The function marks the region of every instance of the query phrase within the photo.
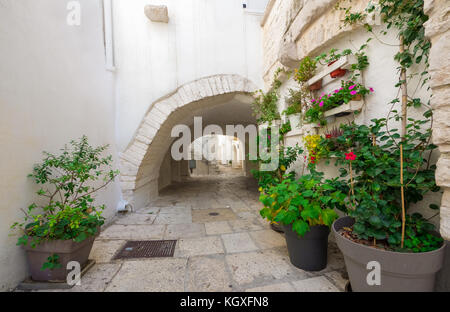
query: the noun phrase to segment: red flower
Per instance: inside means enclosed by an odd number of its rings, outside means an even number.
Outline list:
[[[356,159],[356,155],[352,152],[348,153],[345,153],[346,158],[344,159],[348,160],[353,161]]]
[[[332,135],[330,134],[326,134],[326,139],[328,139],[332,138]]]
[[[313,156],[311,156],[311,160],[314,161],[316,158]]]

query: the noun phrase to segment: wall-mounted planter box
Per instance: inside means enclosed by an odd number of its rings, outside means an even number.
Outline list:
[[[338,115],[344,113],[350,113],[361,110],[362,107],[364,103],[363,101],[350,101],[350,102],[346,104],[342,104],[342,105],[333,109],[326,111],[324,114],[325,117],[329,117]]]
[[[317,74],[307,81],[307,86],[312,86],[319,81],[330,74],[339,70],[340,70],[340,73],[350,68],[352,63],[357,63],[356,58],[352,55],[346,55],[348,56],[344,56],[337,60],[333,63],[328,66],[326,66]]]

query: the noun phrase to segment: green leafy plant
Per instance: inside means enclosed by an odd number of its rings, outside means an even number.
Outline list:
[[[280,119],[280,115],[278,109],[279,93],[279,89],[282,83],[279,79],[279,75],[284,71],[282,69],[278,69],[275,73],[273,82],[269,91],[265,93],[263,90],[258,90],[254,93],[255,99],[252,105],[253,114],[257,117],[257,123],[271,122],[274,120]]]
[[[299,65],[298,69],[295,69],[295,74],[294,79],[299,82],[305,82],[307,81],[314,76],[317,66],[317,62],[315,59],[311,59],[309,56],[305,56],[307,57],[303,58]]]
[[[402,250],[416,252],[430,251],[439,248],[442,243],[442,239],[435,236],[430,232],[435,227],[417,213],[410,215],[406,214],[404,245],[401,249],[402,233],[402,211],[400,173],[403,172],[406,209],[412,204],[420,202],[428,192],[436,192],[440,190],[435,183],[435,166],[430,163],[431,154],[436,146],[430,143],[431,129],[422,130],[422,126],[428,123],[429,119],[419,120],[410,119],[407,132],[403,139],[396,129],[387,129],[387,119],[374,119],[370,126],[352,124],[348,125],[342,125],[343,134],[336,139],[343,148],[333,153],[340,158],[336,163],[340,168],[342,182],[349,186],[347,203],[348,207],[348,215],[355,219],[355,223],[352,229],[348,229],[348,235],[364,243],[382,247],[389,250]],[[399,144],[403,144],[403,171],[401,167]],[[437,205],[432,204],[429,208],[438,209]],[[397,116],[390,117],[395,120],[401,117]]]
[[[33,179],[35,183],[40,187],[36,193],[41,199],[38,204],[33,202],[24,213],[24,221],[14,223],[11,228],[20,230],[23,234],[18,240],[18,245],[29,245],[33,248],[43,242],[55,240],[72,240],[76,242],[80,242],[98,233],[99,228],[104,222],[102,215],[105,205],[95,205],[93,195],[113,181],[118,174],[117,170],[112,170],[112,156],[101,157],[103,153],[109,146],[93,147],[89,145],[87,137],[83,136],[79,141],[71,141],[69,147],[65,146],[59,155],[44,152],[45,157],[42,163],[35,165],[33,171],[28,177]],[[43,265],[43,269],[58,267],[58,256],[54,255]]]
[[[337,89],[332,92],[328,94],[323,93],[320,97],[316,99],[312,99],[308,109],[305,113],[305,121],[323,126],[327,124],[324,116],[324,112],[331,109],[339,106],[343,104],[347,104],[358,96],[363,96],[373,92],[372,88],[368,89],[359,83],[355,83],[351,81],[342,81],[342,85],[341,88]]]
[[[262,193],[259,200],[264,204],[264,208],[260,212],[262,217],[272,222],[279,222],[285,225],[292,224],[292,228],[298,235],[303,236],[309,231],[311,226],[320,225],[331,226],[334,221],[338,216],[334,209],[337,206],[342,206],[346,195],[335,188],[335,181],[329,180],[323,182],[323,174],[313,170],[310,174],[301,176],[298,180],[289,179],[284,179],[281,183],[271,186]]]

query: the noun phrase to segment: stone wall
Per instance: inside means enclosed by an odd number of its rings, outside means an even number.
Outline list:
[[[264,64],[264,79],[266,90],[271,85],[274,70],[280,67],[289,70],[296,67],[301,59],[308,55],[314,57],[333,48],[343,49],[348,47],[355,51],[369,36],[361,26],[341,27],[344,15],[343,11],[335,10],[336,0],[297,1],[299,12],[289,5],[291,1],[273,0],[266,12],[263,27]],[[432,161],[437,163],[436,180],[442,191],[428,196],[418,205],[412,207],[412,211],[419,211],[427,217],[431,217],[435,213],[427,208],[429,203],[441,203],[440,216],[430,219],[433,223],[440,227],[440,232],[446,240],[450,239],[450,104],[448,98],[450,94],[450,76],[449,72],[450,56],[450,23],[448,19],[450,8],[446,0],[427,0],[425,4],[425,11],[431,19],[426,23],[426,34],[432,41],[429,71],[431,75],[430,90],[421,89],[414,95],[424,100],[431,96],[431,104],[434,111],[433,142],[439,146],[439,153],[434,153]],[[360,115],[338,118],[329,127],[354,120],[358,124],[369,124],[371,119],[385,117],[389,109],[387,104],[396,96],[397,91],[394,86],[398,78],[397,67],[393,57],[398,51],[398,39],[395,32],[390,32],[382,39],[392,45],[388,47],[373,39],[366,52],[369,58],[370,65],[362,74],[362,81],[366,86],[375,88],[375,93],[366,98]],[[291,145],[302,142],[302,136],[311,133],[323,133],[324,129],[311,128],[304,126],[286,135],[286,144]],[[281,77],[283,83],[280,89],[281,98],[279,108],[280,113],[286,108],[284,98],[288,93],[288,89],[297,86],[291,77]],[[450,269],[446,269],[439,275],[438,290],[450,290]],[[328,77],[324,79],[323,92],[329,92],[339,84]],[[367,6],[368,0],[351,2],[354,11],[360,11]],[[319,168],[329,176],[336,173],[336,169],[319,163]],[[420,117],[426,108],[418,110],[409,108],[408,113],[410,117]],[[369,16],[367,22],[373,25],[375,34],[379,30],[374,16]],[[407,88],[410,95],[419,81],[413,80]],[[296,171],[301,174],[302,162],[296,163]]]
[[[437,164],[436,178],[437,184],[443,188],[444,192],[442,200],[440,214],[441,218],[440,227],[441,234],[448,240],[450,240],[450,103],[449,99],[450,95],[450,22],[449,18],[450,14],[450,7],[448,1],[442,0],[425,0],[425,13],[429,15],[429,21],[425,24],[426,34],[431,40],[432,44],[430,55],[430,66],[429,71],[431,75],[431,85],[433,96],[431,99],[431,104],[434,111],[435,121],[433,127],[433,140],[434,144],[438,145],[441,155]]]

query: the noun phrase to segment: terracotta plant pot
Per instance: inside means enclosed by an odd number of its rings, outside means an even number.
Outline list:
[[[362,95],[360,94],[355,95],[352,99],[352,101],[361,101],[362,99]]]
[[[331,78],[336,78],[344,76],[348,70],[339,68],[335,70],[330,73]],[[330,66],[336,62],[337,61],[334,61],[330,63],[327,65]]]
[[[410,253],[387,251],[356,243],[342,236],[338,231],[344,227],[352,227],[355,221],[349,217],[343,217],[335,221],[332,227],[333,232],[335,236],[337,245],[343,254],[351,285],[352,291],[357,292],[365,291],[378,292],[429,292],[434,291],[435,283],[435,275],[443,267],[445,244],[440,248],[434,251],[419,253]],[[380,285],[368,285],[368,275],[373,269],[367,269],[368,263],[376,260],[380,265]]]
[[[329,227],[323,225],[311,226],[309,231],[302,237],[292,230],[292,225],[287,226],[283,226],[289,255],[291,263],[296,267],[308,271],[319,271],[323,269],[327,266],[327,259],[328,237],[330,231]]]
[[[312,91],[318,90],[322,88],[322,79],[309,86],[309,90]]]
[[[96,237],[94,235],[79,243],[69,240],[64,241],[60,240],[44,242],[33,248],[28,245],[24,247],[27,256],[29,271],[31,275],[31,279],[35,281],[66,282],[69,271],[66,269],[69,262],[76,261],[80,263],[82,269],[86,264],[94,242]],[[41,271],[42,265],[48,260],[46,259],[54,254],[59,255],[59,263],[61,264],[61,268],[51,270],[48,269]]]

